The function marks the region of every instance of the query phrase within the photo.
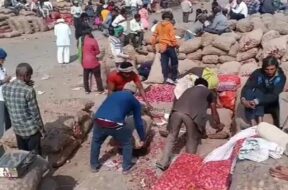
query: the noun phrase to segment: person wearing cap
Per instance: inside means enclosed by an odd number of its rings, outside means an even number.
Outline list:
[[[123,161],[122,166],[123,170],[123,174],[127,174],[131,169],[135,163],[133,163],[132,158],[132,152],[133,148],[132,141],[132,131],[130,127],[126,126],[125,120],[128,115],[132,112],[134,117],[135,127],[137,131],[141,141],[139,144],[139,148],[143,146],[146,136],[143,125],[143,121],[141,117],[141,105],[139,101],[132,95],[136,92],[136,88],[128,84],[127,84],[122,91],[115,92],[106,98],[95,114],[95,120],[94,124],[92,140],[91,145],[91,149],[90,164],[92,172],[98,172],[101,166],[99,159],[100,152],[101,146],[108,136],[111,136],[117,141],[121,144],[122,148]]]
[[[107,78],[108,84],[108,95],[110,95],[114,92],[120,91],[123,90],[124,86],[128,83],[132,81],[133,81],[138,89],[140,94],[143,98],[143,99],[149,108],[152,108],[148,101],[147,100],[145,92],[139,76],[134,72],[134,68],[132,64],[129,62],[122,62],[118,67],[118,71],[112,71],[108,76],[108,80]]]
[[[124,37],[123,34],[124,30],[122,26],[119,26],[114,28],[110,27],[109,30],[109,38],[108,38],[112,54],[114,58],[114,61],[117,68],[121,63],[130,58],[130,56],[124,53],[123,50],[123,44],[122,42]]]
[[[177,140],[181,126],[184,124],[186,128],[187,133],[186,148],[186,152],[192,154],[196,154],[198,146],[202,137],[207,138],[205,126],[207,119],[207,109],[210,107],[213,119],[213,128],[217,129],[217,131],[221,131],[224,126],[220,122],[219,115],[218,115],[215,101],[213,101],[213,95],[208,88],[208,83],[204,78],[199,78],[195,80],[195,86],[190,88],[186,90],[174,104],[169,118],[167,127],[169,132],[167,137],[165,146],[163,150],[161,159],[156,163],[156,167],[162,170],[166,170],[168,167],[172,158],[172,151]]]
[[[7,56],[7,54],[5,50],[1,48],[0,49],[0,138],[3,136],[4,132],[10,128],[11,127],[11,123],[8,111],[3,98],[2,89],[3,85],[10,82],[11,76],[8,76],[6,70],[3,66],[4,63]]]
[[[54,27],[54,33],[56,37],[57,53],[57,59],[59,64],[68,64],[70,61],[70,47],[71,43],[70,41],[71,31],[69,25],[66,23],[65,23],[64,19],[59,19],[56,21],[56,25]]]

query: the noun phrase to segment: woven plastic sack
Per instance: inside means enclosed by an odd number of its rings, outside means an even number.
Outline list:
[[[269,30],[274,30],[278,31],[281,35],[288,35],[288,31],[287,22],[286,22],[279,20],[275,20],[269,24],[268,25]]]
[[[181,154],[172,165],[168,168],[151,189],[152,190],[193,190],[195,187],[193,177],[200,169],[202,165],[202,158],[198,156],[194,155],[187,154],[185,153],[186,154]]]
[[[234,57],[236,57],[239,51],[239,43],[237,42],[233,45],[232,45],[229,51],[228,55]]]
[[[264,43],[272,39],[279,38],[280,37],[280,33],[279,32],[274,30],[271,30],[267,32],[263,35],[261,43],[263,47],[263,45]]]
[[[234,61],[236,61],[236,58],[228,55],[223,55],[219,57],[219,62],[222,63]]]
[[[261,42],[263,34],[263,31],[261,29],[257,29],[243,35],[239,42],[239,50],[243,52],[258,46]]]
[[[179,48],[179,52],[182,53],[183,53],[187,54],[192,53],[199,49],[201,46],[201,38],[194,38],[194,39],[186,41],[182,44],[181,45]]]
[[[178,79],[178,81],[174,90],[174,94],[176,98],[176,99],[180,99],[178,98],[189,88],[193,87],[194,85],[195,80],[199,77],[198,76],[191,74],[193,75],[186,75],[180,79]]]
[[[236,41],[240,40],[240,39],[242,35],[238,33],[232,32],[228,32],[230,33],[225,33],[221,34],[221,36],[226,37],[231,37],[235,39]]]
[[[201,43],[203,47],[205,47],[209,45],[211,45],[214,40],[218,35],[209,33],[204,33],[201,37]]]
[[[257,63],[253,61],[253,62],[251,61],[250,63],[246,63],[241,66],[239,71],[239,75],[242,77],[249,76],[257,69],[258,69],[258,67]]]
[[[234,37],[224,36],[220,35],[222,36],[217,36],[213,42],[212,43],[213,46],[221,50],[226,51],[228,52],[233,44],[237,41],[236,40]]]
[[[7,38],[17,37],[21,35],[21,33],[17,31],[11,31],[13,32],[4,33],[4,37]]]
[[[258,52],[258,49],[257,48],[254,48],[250,49],[244,52],[238,52],[236,59],[238,61],[240,61],[238,62],[244,61],[248,59],[255,58]]]
[[[186,58],[187,56],[187,59],[194,60],[201,60],[202,56],[202,50],[200,49],[192,53],[187,54]]]
[[[236,24],[236,30],[243,33],[249,32],[253,30],[253,23],[247,18],[239,20]]]
[[[235,91],[224,91],[218,94],[221,105],[225,108],[232,110],[234,112],[236,104],[237,92]]]
[[[143,64],[149,62],[153,63],[152,62],[154,61],[155,55],[154,53],[148,53],[148,55],[141,55],[137,54],[136,57],[136,63],[139,64]]]
[[[190,70],[194,67],[198,67],[199,66],[199,62],[190,60],[188,59],[184,59],[186,60],[179,60],[178,69],[180,75],[185,73]]]
[[[206,55],[202,57],[202,62],[205,64],[218,64],[219,60],[219,57],[216,55]]]
[[[43,173],[48,169],[48,163],[46,160],[39,156],[37,156],[37,157],[34,161],[29,167],[27,171],[23,177],[19,178],[10,179],[8,178],[0,178],[0,189],[3,190],[38,190],[38,185],[40,184]],[[18,153],[20,152],[26,154],[28,154],[28,152],[20,150],[14,150],[12,151]]]
[[[162,83],[164,79],[163,75],[161,71],[162,70],[161,65],[161,60],[160,62],[161,55],[160,53],[156,53],[152,66],[150,71],[149,76],[147,80],[144,82],[151,83]]]
[[[229,28],[233,31],[236,29],[237,21],[238,20],[228,20],[229,26]]]
[[[254,17],[249,21],[251,21],[254,29],[261,29],[264,33],[268,31],[268,29],[264,23],[263,23],[261,18],[259,17]]]
[[[219,78],[219,82],[218,86],[217,91],[223,92],[224,91],[238,91],[236,90],[240,87],[241,81],[240,77],[237,75],[219,75],[218,78]]]
[[[178,56],[178,60],[185,60],[186,58],[186,54],[184,53],[179,53]]]
[[[146,45],[147,44],[151,44],[151,40],[153,33],[150,31],[145,31],[144,35],[144,39],[143,39]]]
[[[17,143],[15,134],[12,128],[8,129],[8,130],[4,132],[4,134],[0,140],[1,144],[5,146],[3,147],[12,148],[17,148]]]
[[[231,62],[226,62],[220,65],[218,71],[219,74],[224,75],[238,75],[241,65],[241,63],[236,61],[229,61]]]
[[[218,55],[218,56],[222,55],[226,55],[227,53],[224,51],[212,46],[213,45],[209,45],[209,46],[204,47],[202,53],[204,55]]]

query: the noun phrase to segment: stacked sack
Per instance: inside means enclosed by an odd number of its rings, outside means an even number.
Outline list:
[[[64,1],[60,2],[57,2],[57,3],[53,5],[60,13],[65,13],[65,14],[69,13],[69,15],[71,10],[72,4],[72,3]]]

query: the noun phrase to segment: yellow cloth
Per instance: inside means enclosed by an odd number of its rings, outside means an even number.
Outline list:
[[[207,79],[208,84],[208,88],[211,89],[215,89],[219,86],[218,85],[219,82],[217,73],[212,69],[208,68],[206,68],[203,70],[202,79],[203,77],[206,81]]]
[[[110,13],[110,11],[106,9],[102,10],[101,13],[102,21],[106,21],[106,20],[108,17]]]

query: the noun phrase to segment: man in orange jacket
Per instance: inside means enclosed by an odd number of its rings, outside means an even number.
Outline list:
[[[178,47],[177,41],[175,36],[176,34],[174,26],[172,23],[173,19],[173,14],[170,12],[164,12],[162,16],[162,22],[158,23],[155,31],[152,37],[151,43],[155,50],[156,45],[157,43],[157,52],[161,53],[161,61],[162,71],[164,79],[164,82],[175,85],[177,77],[178,71],[178,59],[177,55],[176,50]],[[169,58],[171,61],[171,66],[169,66]],[[169,78],[169,74],[170,76],[172,78]]]

